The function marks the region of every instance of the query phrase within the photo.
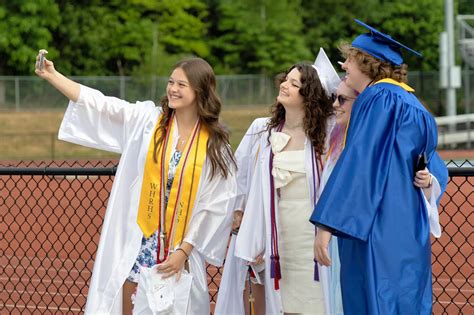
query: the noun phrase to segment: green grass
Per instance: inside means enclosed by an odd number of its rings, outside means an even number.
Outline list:
[[[80,160],[89,159],[99,159],[118,158],[117,154],[91,149],[57,140],[57,134],[64,112],[56,111],[47,111],[35,112],[0,112],[0,160],[29,160],[52,159],[76,159]],[[269,106],[229,106],[224,108],[222,115],[222,122],[228,127],[231,132],[231,137],[230,141],[233,148],[237,147],[245,132],[253,120],[258,117],[268,116],[269,110]]]

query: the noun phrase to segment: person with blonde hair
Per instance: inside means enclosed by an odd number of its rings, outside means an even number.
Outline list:
[[[431,276],[431,253],[430,230],[436,236],[440,235],[437,207],[441,195],[447,183],[447,168],[436,153],[437,131],[435,120],[413,94],[414,90],[407,85],[407,67],[403,62],[401,48],[406,49],[416,55],[420,54],[357,19],[357,23],[367,28],[370,32],[360,35],[349,45],[342,45],[341,50],[346,59],[342,66],[346,73],[345,84],[360,93],[353,106],[344,147],[310,219],[318,227],[315,243],[315,255],[318,263],[327,266],[332,264],[328,248],[332,234],[337,235],[341,270],[340,277],[344,314],[431,314],[432,301]]]

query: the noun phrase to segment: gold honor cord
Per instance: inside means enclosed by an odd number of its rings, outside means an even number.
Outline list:
[[[165,141],[158,151],[158,163],[154,164],[153,157],[154,139],[151,140],[148,151],[145,165],[143,181],[139,207],[137,221],[145,237],[150,237],[159,227],[162,233],[174,239],[172,245],[180,244],[183,238],[187,223],[194,205],[198,185],[203,167],[206,158],[207,142],[209,135],[207,129],[202,127],[197,123],[193,131],[192,137],[185,147],[183,157],[179,162],[173,182],[165,213],[166,215],[160,214],[160,205],[164,205],[164,193],[168,175],[170,156],[173,149],[173,143],[170,139],[174,129],[174,117],[172,117],[168,128]],[[156,139],[161,136],[159,130]],[[188,159],[194,163],[187,163]],[[155,132],[159,125],[155,126]],[[165,216],[165,220],[159,219]],[[175,239],[174,235],[180,235]],[[162,151],[165,145],[165,152]],[[161,221],[160,227],[157,225]]]
[[[401,87],[407,91],[409,92],[413,92],[415,91],[413,88],[406,84],[389,78],[384,78],[386,79],[382,79],[374,83],[374,85],[380,83],[387,83],[396,85]]]
[[[174,247],[181,244],[183,239],[188,221],[193,208],[204,163],[206,158],[207,144],[209,136],[208,130],[199,123],[196,126],[191,139],[186,146],[185,151],[185,156],[180,159],[173,182],[168,201],[166,212],[166,223],[170,228],[169,235],[170,239],[168,244]]]

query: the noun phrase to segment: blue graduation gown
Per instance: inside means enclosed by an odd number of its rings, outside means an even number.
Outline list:
[[[345,314],[431,314],[432,302],[430,226],[421,190],[413,185],[414,167],[418,154],[426,151],[428,158],[428,168],[437,178],[443,192],[447,182],[447,169],[435,151],[437,140],[437,129],[435,121],[414,95],[398,85],[387,83],[378,83],[364,90],[354,103],[345,148],[320,198],[310,219],[313,223],[330,227],[339,238],[339,250],[341,266],[341,287]]]

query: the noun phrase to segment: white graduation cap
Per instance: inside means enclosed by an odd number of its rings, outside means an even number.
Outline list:
[[[329,95],[336,93],[337,88],[341,81],[336,71],[332,65],[330,61],[323,48],[320,48],[320,50],[313,65],[317,72],[323,87]]]

